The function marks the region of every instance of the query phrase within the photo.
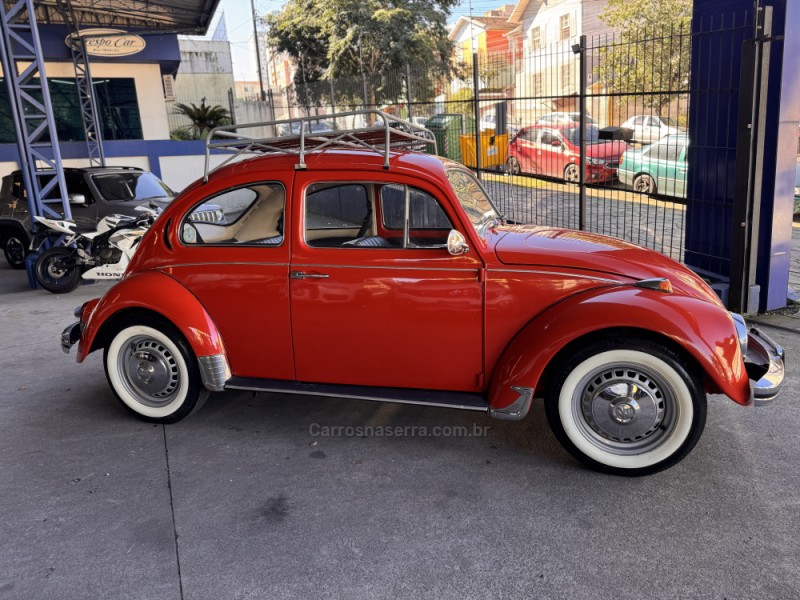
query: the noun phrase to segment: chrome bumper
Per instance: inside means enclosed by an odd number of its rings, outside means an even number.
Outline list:
[[[81,339],[81,333],[80,322],[76,322],[65,328],[61,335],[61,348],[64,353],[69,354],[71,347]]]
[[[747,335],[747,348],[745,354],[745,366],[751,381],[751,398],[756,406],[770,404],[779,394],[783,385],[785,372],[784,367],[784,350],[768,336],[756,328],[750,328]]]

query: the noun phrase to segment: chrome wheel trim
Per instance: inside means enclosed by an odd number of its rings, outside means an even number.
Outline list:
[[[128,392],[144,405],[152,407],[161,407],[170,403],[174,398],[180,383],[180,374],[177,361],[171,351],[158,340],[145,336],[135,336],[128,341],[126,347],[117,355],[117,368],[122,376],[122,381]]]
[[[657,356],[636,350],[621,349],[602,352],[590,357],[575,367],[565,380],[559,394],[558,405],[559,417],[565,434],[582,454],[603,465],[626,469],[646,468],[668,459],[678,451],[689,436],[694,420],[694,408],[692,394],[685,380],[674,368]],[[584,381],[593,381],[597,374],[614,367],[614,365],[634,365],[636,370],[657,383],[664,395],[664,390],[669,390],[670,401],[665,402],[663,419],[660,429],[641,439],[633,442],[621,442],[607,439],[592,428],[589,421],[584,417],[583,398],[587,387]]]
[[[114,338],[108,348],[106,366],[110,383],[121,400],[134,411],[147,417],[158,418],[169,416],[178,410],[187,398],[189,387],[189,376],[188,365],[177,345],[165,334],[151,327],[140,325],[135,325],[122,330]],[[148,370],[148,366],[153,366],[153,371]]]
[[[518,161],[515,157],[508,157],[508,163],[509,171],[511,175],[516,175],[520,174],[521,170],[520,165]]]
[[[618,363],[599,367],[585,376],[578,385],[573,394],[573,410],[576,421],[581,424],[583,433],[586,438],[601,449],[618,454],[637,454],[655,447],[668,437],[674,427],[677,408],[675,393],[663,379],[649,369],[633,363]]]

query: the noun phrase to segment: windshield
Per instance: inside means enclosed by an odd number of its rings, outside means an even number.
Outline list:
[[[603,142],[599,138],[599,129],[594,126],[587,126],[585,129],[585,138],[587,144],[595,144]],[[580,144],[580,129],[577,127],[573,128],[565,129],[561,132],[569,141],[572,144],[576,146]]]
[[[673,127],[678,127],[677,122],[673,119],[669,117],[660,117],[661,120],[665,125]]]
[[[117,173],[104,173],[92,175],[92,180],[103,198],[110,201],[142,201],[155,198],[173,198],[176,194],[156,177],[152,173],[139,171],[125,171]]]
[[[496,224],[501,220],[501,216],[476,178],[470,172],[460,169],[450,169],[445,173],[460,203],[477,232],[481,237],[485,238],[486,231],[491,226]]]

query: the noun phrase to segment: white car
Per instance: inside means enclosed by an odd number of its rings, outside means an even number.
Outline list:
[[[673,118],[649,115],[637,115],[630,118],[622,124],[622,128],[627,128],[633,131],[633,140],[644,144],[648,144],[659,140],[665,136],[684,132]]]
[[[496,113],[493,111],[487,111],[481,116],[480,123],[480,130],[484,131],[488,129],[496,130]],[[518,124],[510,119],[507,119],[506,125],[507,131],[510,136],[514,136],[518,132],[520,128]]]

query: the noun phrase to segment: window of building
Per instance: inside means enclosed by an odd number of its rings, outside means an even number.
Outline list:
[[[542,47],[542,34],[541,27],[536,26],[532,29],[530,34],[531,48],[533,50],[540,50]]]
[[[134,78],[98,78],[93,81],[98,107],[99,119],[103,140],[122,140],[143,139],[141,120],[136,93]],[[85,141],[79,98],[75,78],[48,78],[48,83],[59,141]],[[0,78],[0,143],[14,143],[16,139],[5,82]],[[34,99],[41,101],[40,94],[33,93]]]
[[[563,40],[571,38],[570,14],[565,14],[560,17],[560,35],[559,39]]]
[[[560,83],[561,93],[570,93],[573,89],[572,64],[568,63],[561,66],[560,73]]]
[[[533,88],[532,92],[534,96],[541,96],[543,93],[543,79],[541,73],[534,73],[532,78]]]

